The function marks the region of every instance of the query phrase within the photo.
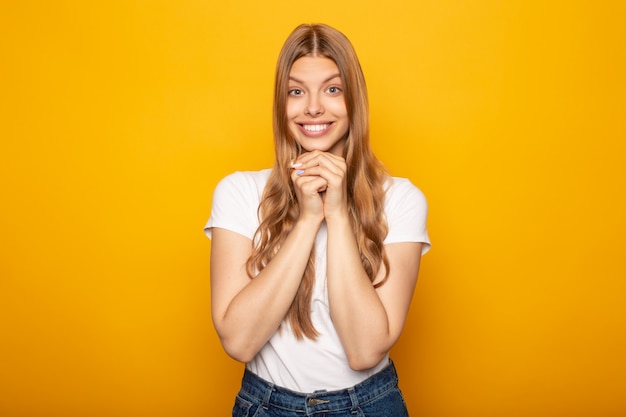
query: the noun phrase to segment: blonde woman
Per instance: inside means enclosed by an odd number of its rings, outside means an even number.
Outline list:
[[[342,33],[328,26],[319,24],[298,26],[287,39],[278,58],[275,83],[274,109],[275,165],[270,169],[253,172],[237,172],[224,178],[215,189],[211,216],[204,230],[212,240],[211,265],[212,318],[223,347],[231,357],[246,364],[242,384],[233,409],[233,416],[301,416],[305,415],[346,416],[407,416],[407,412],[389,352],[401,333],[417,279],[421,255],[431,247],[426,228],[426,202],[422,193],[408,180],[389,176],[370,148],[367,93],[362,70],[352,45]]]

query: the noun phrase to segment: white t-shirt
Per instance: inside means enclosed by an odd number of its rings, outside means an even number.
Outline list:
[[[349,367],[346,355],[330,317],[326,275],[327,229],[323,222],[316,238],[315,248],[316,258],[315,265],[316,281],[312,297],[311,312],[312,323],[319,334],[316,340],[305,338],[301,340],[296,339],[287,320],[283,322],[280,332],[276,332],[247,365],[248,369],[260,377],[277,385],[299,392],[312,392],[316,390],[335,390],[353,386],[384,368],[388,362],[387,356],[374,368],[364,371],[354,371]],[[205,228],[206,235],[211,239],[211,228],[216,227],[227,229],[240,234],[252,240],[259,225],[257,210],[271,169],[252,172],[236,172],[224,178],[215,188],[211,216]],[[422,255],[431,247],[426,227],[427,204],[424,195],[407,179],[390,177],[386,184],[385,209],[389,231],[384,243],[403,242],[424,242]]]

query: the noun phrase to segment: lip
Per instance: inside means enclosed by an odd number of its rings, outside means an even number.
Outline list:
[[[329,132],[332,128],[335,122],[317,122],[313,123],[309,122],[307,123],[297,123],[299,130],[305,135],[309,137],[317,137],[322,136]],[[325,125],[326,127],[320,130],[307,130],[304,126],[323,126]]]

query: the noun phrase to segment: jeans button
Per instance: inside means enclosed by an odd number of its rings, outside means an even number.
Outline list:
[[[315,406],[317,405],[329,403],[331,401],[325,400],[323,400],[315,398],[310,398],[308,401],[308,405],[311,406]]]

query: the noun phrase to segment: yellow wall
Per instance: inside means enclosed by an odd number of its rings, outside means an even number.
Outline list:
[[[618,1],[509,1],[477,0],[264,2],[260,1],[66,1],[1,2],[0,9],[0,245],[0,415],[14,417],[227,416],[243,369],[223,353],[210,322],[208,262],[210,243],[200,231],[209,213],[212,189],[220,178],[236,169],[257,169],[271,165],[271,95],[275,58],[284,39],[299,22],[326,22],[348,33],[361,58],[370,90],[373,143],[378,154],[394,174],[411,178],[428,196],[433,250],[426,257],[405,333],[393,353],[400,370],[401,384],[412,415],[437,417],[504,416],[626,416],[626,264],[624,259],[626,158],[625,3]]]

